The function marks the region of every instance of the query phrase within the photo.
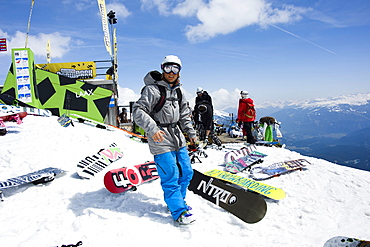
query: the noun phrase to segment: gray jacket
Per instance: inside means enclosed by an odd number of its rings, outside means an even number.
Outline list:
[[[182,96],[182,100],[180,103],[177,99],[176,87],[180,87],[180,83],[173,88],[171,88],[167,82],[163,81],[160,72],[156,71],[150,71],[144,78],[145,86],[142,91],[141,96],[138,101],[133,104],[133,119],[136,124],[142,128],[143,128],[147,135],[150,152],[154,155],[168,152],[178,150],[186,145],[186,141],[182,131],[188,134],[189,138],[195,138],[196,134],[191,122],[190,114],[191,114],[190,110],[187,104],[184,93],[181,90]],[[166,89],[166,100],[161,110],[157,113],[152,114],[154,107],[160,99],[160,92],[157,85],[163,85]],[[155,143],[152,138],[153,135],[161,129],[165,132],[164,141],[159,143]],[[163,126],[163,125],[174,123],[172,126]],[[181,130],[177,124],[180,124]],[[161,126],[158,127],[159,122]]]

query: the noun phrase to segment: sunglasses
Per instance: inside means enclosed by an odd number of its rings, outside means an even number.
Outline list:
[[[172,73],[176,75],[177,74],[180,72],[181,69],[182,68],[176,65],[170,64],[172,65],[164,65],[162,69],[163,69],[164,72],[168,74],[172,72]]]

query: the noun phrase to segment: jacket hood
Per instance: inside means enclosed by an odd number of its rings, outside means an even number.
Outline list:
[[[144,82],[147,87],[147,85],[156,84],[156,82],[163,81],[162,78],[162,74],[158,71],[152,71],[148,72],[146,76],[144,78]]]

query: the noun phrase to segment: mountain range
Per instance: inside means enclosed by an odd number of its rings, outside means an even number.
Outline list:
[[[317,99],[309,101],[295,102],[290,101],[256,105],[257,113],[257,119],[264,116],[273,116],[280,124],[280,129],[284,136],[280,141],[290,150],[300,152],[302,154],[325,159],[331,162],[364,170],[370,171],[370,93],[365,94],[356,94],[324,99]],[[230,114],[224,112],[215,117],[215,120],[230,124],[231,120]],[[237,109],[226,109],[236,116]]]

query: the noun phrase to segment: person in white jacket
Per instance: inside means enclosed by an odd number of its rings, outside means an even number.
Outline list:
[[[145,86],[138,101],[133,104],[133,121],[147,133],[149,149],[153,155],[161,181],[161,185],[164,192],[164,199],[169,209],[174,220],[182,224],[189,224],[195,221],[194,217],[190,212],[191,207],[187,205],[185,200],[187,188],[193,175],[193,171],[187,149],[186,144],[186,140],[182,132],[187,133],[191,142],[195,143],[196,139],[196,133],[193,128],[190,116],[190,111],[184,94],[181,90],[181,102],[176,90],[181,87],[179,79],[182,66],[181,60],[177,56],[171,55],[166,56],[161,64],[162,73],[155,71],[150,72],[144,77]],[[162,107],[158,112],[154,112],[154,109],[161,97],[160,88],[162,85],[165,89],[166,93],[166,99]]]

